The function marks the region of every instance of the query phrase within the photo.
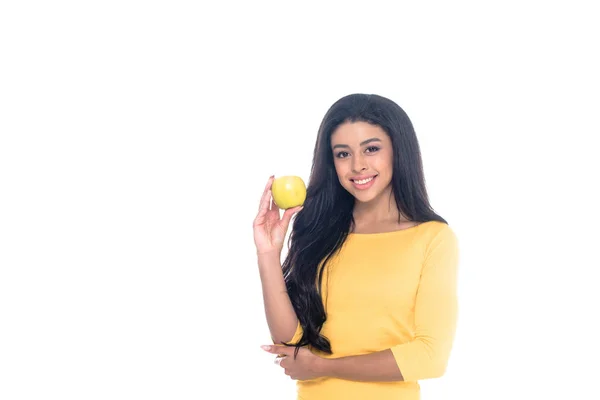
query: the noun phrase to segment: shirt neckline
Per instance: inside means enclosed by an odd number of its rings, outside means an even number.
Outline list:
[[[362,233],[358,233],[352,232],[348,233],[349,236],[360,237],[368,237],[385,236],[403,233],[410,231],[414,231],[415,230],[422,225],[433,222],[435,221],[425,221],[427,222],[422,222],[418,224],[411,227],[398,230],[384,232]]]

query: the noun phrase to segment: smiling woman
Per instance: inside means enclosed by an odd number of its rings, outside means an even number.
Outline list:
[[[392,193],[390,184],[392,176],[393,152],[391,140],[381,127],[366,122],[358,121],[342,123],[331,135],[331,143],[334,154],[334,165],[340,184],[361,203],[366,203],[375,198],[380,197],[385,190],[388,196]]]
[[[393,101],[377,95],[353,94],[338,100],[326,113],[317,135],[312,170],[303,207],[289,208],[281,216],[271,197],[272,176],[267,182],[254,223],[254,234],[267,321],[274,344],[262,348],[279,356],[275,359],[287,375],[297,380],[298,398],[303,400],[342,399],[420,399],[419,380],[438,377],[444,374],[454,340],[458,304],[456,289],[459,252],[457,238],[445,219],[434,212],[428,200],[418,142],[412,125],[406,113]],[[293,215],[295,219],[290,237],[290,249],[282,265],[280,258],[284,237]]]

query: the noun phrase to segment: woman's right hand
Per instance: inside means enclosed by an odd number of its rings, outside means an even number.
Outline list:
[[[280,208],[273,202],[271,191],[272,184],[275,176],[271,176],[266,185],[260,203],[258,213],[253,223],[254,237],[255,244],[259,255],[268,254],[280,254],[283,248],[285,238],[292,216],[302,209],[302,206],[291,208],[286,210],[280,219]]]

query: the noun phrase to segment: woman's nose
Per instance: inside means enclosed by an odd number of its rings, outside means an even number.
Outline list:
[[[366,169],[366,163],[363,157],[361,156],[357,156],[353,158],[353,163],[352,167],[354,172],[357,173]]]

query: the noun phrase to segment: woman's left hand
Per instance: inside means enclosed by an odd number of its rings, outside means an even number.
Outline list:
[[[280,365],[285,370],[285,374],[296,380],[308,380],[318,378],[324,376],[322,369],[325,359],[314,354],[307,348],[301,347],[298,352],[297,356],[294,360],[295,347],[276,345],[270,345],[266,346],[260,346],[266,351],[273,354],[280,355],[276,358],[275,363]]]

